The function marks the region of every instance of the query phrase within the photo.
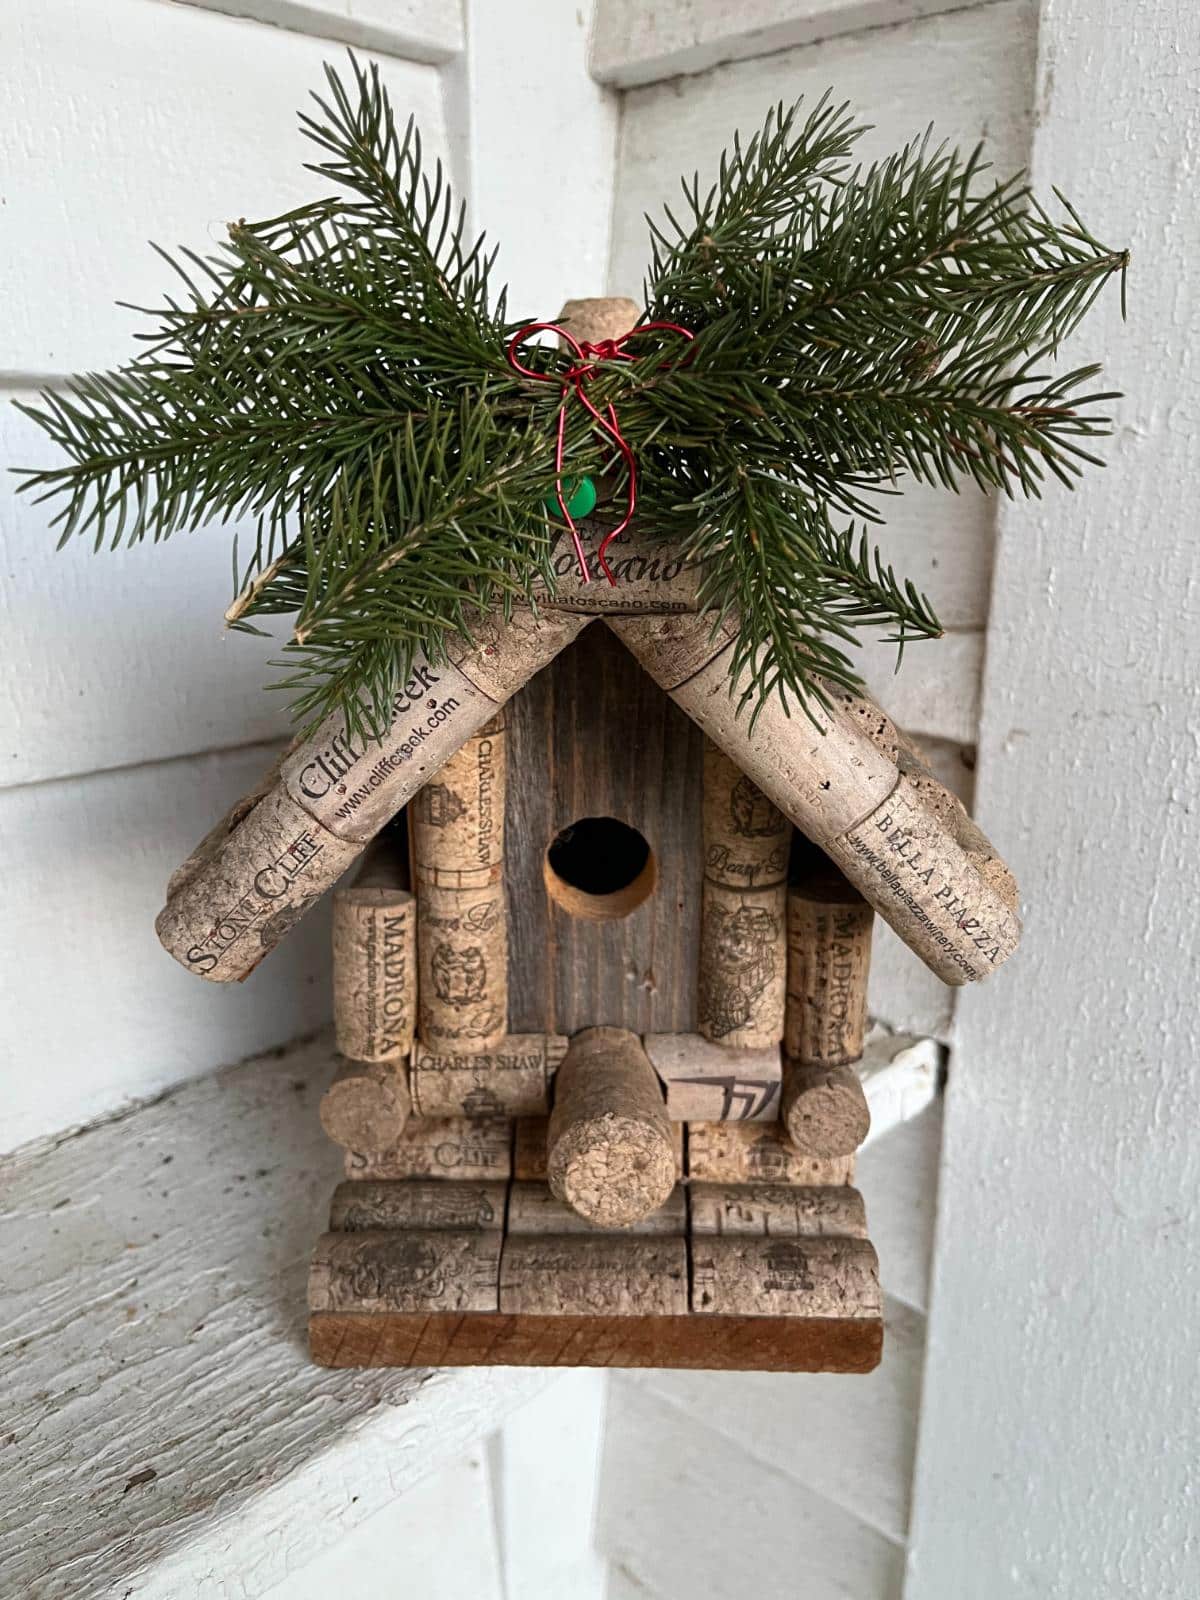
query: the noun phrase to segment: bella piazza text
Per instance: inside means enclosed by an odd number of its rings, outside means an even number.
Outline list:
[[[892,855],[901,862],[912,876],[932,892],[932,910],[948,916],[952,924],[993,964],[1001,959],[1000,943],[995,933],[975,914],[949,881],[937,882],[938,872],[936,862],[929,859],[915,836],[903,827],[895,826],[893,817],[886,813],[873,818],[873,825]]]

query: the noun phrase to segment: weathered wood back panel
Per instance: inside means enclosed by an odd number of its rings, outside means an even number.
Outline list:
[[[510,1026],[513,1030],[573,1032],[590,1025],[615,1025],[639,1032],[695,1029],[702,856],[701,825],[702,737],[690,720],[669,701],[609,631],[595,623],[511,702],[507,826],[507,877],[510,905]],[[561,829],[588,816],[618,818],[642,832],[654,853],[659,873],[657,888],[645,903],[622,919],[600,922],[574,917],[550,901],[543,881],[544,852]]]

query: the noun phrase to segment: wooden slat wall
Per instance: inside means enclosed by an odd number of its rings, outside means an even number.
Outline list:
[[[511,704],[508,837],[530,841],[523,853],[509,849],[508,864],[511,915],[510,1021],[514,1030],[573,1032],[590,1024],[622,1026],[638,1031],[687,1031],[695,1027],[695,975],[698,957],[702,738],[692,722],[658,689],[606,627],[594,623]],[[619,921],[595,922],[571,916],[549,901],[543,884],[541,853],[563,827],[585,816],[613,816],[644,832],[661,866],[658,888],[642,906]]]

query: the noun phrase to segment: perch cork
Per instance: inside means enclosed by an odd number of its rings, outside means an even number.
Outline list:
[[[675,1161],[672,1140],[659,1081],[636,1035],[620,1028],[594,1027],[575,1034],[556,1076],[547,1144],[548,1181],[553,1194],[600,1227],[621,1227],[637,1220],[664,1204],[675,1182]]]

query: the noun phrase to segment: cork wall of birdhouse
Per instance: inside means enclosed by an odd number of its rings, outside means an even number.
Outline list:
[[[703,737],[693,722],[667,698],[609,629],[595,622],[508,704],[509,754],[506,824],[506,871],[510,911],[510,1026],[513,1031],[573,1033],[591,1025],[617,1025],[639,1032],[694,1031],[701,906]],[[653,854],[654,888],[626,915],[598,918],[566,909],[546,888],[546,851],[559,834],[586,818],[612,818],[641,833]]]

